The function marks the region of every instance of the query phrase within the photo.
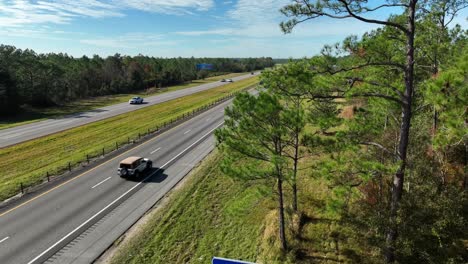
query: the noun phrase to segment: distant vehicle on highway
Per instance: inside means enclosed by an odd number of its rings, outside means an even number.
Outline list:
[[[221,82],[226,82],[226,79],[222,79]]]
[[[233,82],[233,80],[231,79],[226,79],[226,82]]]
[[[252,72],[251,71],[251,75],[254,75],[256,73]]]
[[[122,177],[131,176],[135,177],[139,177],[140,174],[146,171],[150,171],[152,168],[152,161],[146,158],[138,157],[128,157],[120,162],[117,174]]]
[[[138,97],[134,97],[130,99],[129,102],[131,104],[142,104],[144,100],[142,99],[144,98]]]

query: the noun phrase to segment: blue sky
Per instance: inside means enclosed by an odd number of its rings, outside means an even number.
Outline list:
[[[341,40],[349,34],[361,34],[376,27],[353,20],[315,19],[301,25],[291,34],[284,35],[277,24],[286,19],[277,11],[290,1],[284,0],[61,0],[0,0],[0,43],[11,45],[24,49],[29,48],[41,53],[54,52],[64,52],[76,57],[97,54],[103,56],[119,53],[125,55],[134,55],[141,54],[158,57],[255,57],[266,56],[280,58],[312,56],[318,53],[324,44],[331,44]],[[468,11],[465,10],[454,20],[464,28],[468,26],[467,17]],[[379,18],[388,17],[388,13],[378,13]]]

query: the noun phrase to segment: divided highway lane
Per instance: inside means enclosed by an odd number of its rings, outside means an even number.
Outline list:
[[[15,144],[50,134],[86,124],[132,111],[178,98],[227,84],[220,81],[193,87],[144,98],[146,104],[136,105],[131,105],[127,103],[121,103],[65,117],[56,119],[50,119],[20,126],[7,129],[0,130],[0,148]],[[246,79],[251,77],[254,75],[248,74],[232,78],[235,81]],[[259,74],[259,72],[255,72],[255,76]]]
[[[0,263],[42,263],[72,240],[76,238],[112,210],[133,210],[157,195],[158,199],[183,177],[188,170],[187,161],[183,161],[185,157],[191,155],[200,159],[207,153],[206,148],[200,152],[190,153],[211,140],[209,147],[213,147],[213,131],[223,124],[223,110],[230,102],[228,101],[195,117],[190,120],[78,176],[63,184],[8,211],[0,212]],[[155,169],[147,180],[143,182],[120,178],[116,173],[120,159],[135,155],[147,157],[153,160]],[[88,257],[73,263],[88,263],[91,257],[96,257],[111,244],[113,240],[101,240],[97,236],[92,243],[97,243],[95,249],[80,250]],[[122,214],[112,212],[100,225],[117,226],[126,221]],[[68,253],[67,260],[62,260],[57,263],[69,263],[77,259],[76,253]],[[120,229],[117,237],[126,230],[128,226]],[[184,164],[177,164],[182,160]],[[140,215],[145,212],[140,210]]]

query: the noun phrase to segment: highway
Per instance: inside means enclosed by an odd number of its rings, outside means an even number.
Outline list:
[[[86,124],[132,111],[178,98],[227,84],[219,81],[193,87],[165,93],[145,98],[144,97],[145,103],[140,105],[131,105],[128,103],[122,103],[96,109],[86,112],[79,113],[68,116],[55,119],[51,119],[0,130],[0,148],[20,143],[29,140],[61,131]],[[235,81],[246,79],[251,77],[254,75],[248,74],[232,78]],[[260,74],[257,71],[255,75]]]
[[[224,109],[231,101],[227,101],[157,136],[95,166],[23,201],[18,201],[14,204],[0,210],[0,264],[12,263],[89,263],[96,259],[103,252],[179,181],[214,148],[214,130],[223,125]],[[142,156],[154,160],[154,170],[137,180],[120,178],[116,173],[119,161],[130,156]]]

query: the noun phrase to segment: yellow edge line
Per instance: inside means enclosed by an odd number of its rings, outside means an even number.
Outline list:
[[[106,164],[127,153],[135,149],[153,141],[157,139],[166,133],[169,132],[185,123],[186,122],[182,122],[182,123],[172,128],[141,144],[132,148],[105,162],[100,164],[93,168],[76,176],[73,178],[66,181],[47,191],[38,195],[38,196],[34,197],[29,200],[18,205],[0,214],[0,218],[1,217],[23,206],[28,204],[37,199],[61,187],[66,184],[75,180],[90,172],[91,172],[100,167]]]

